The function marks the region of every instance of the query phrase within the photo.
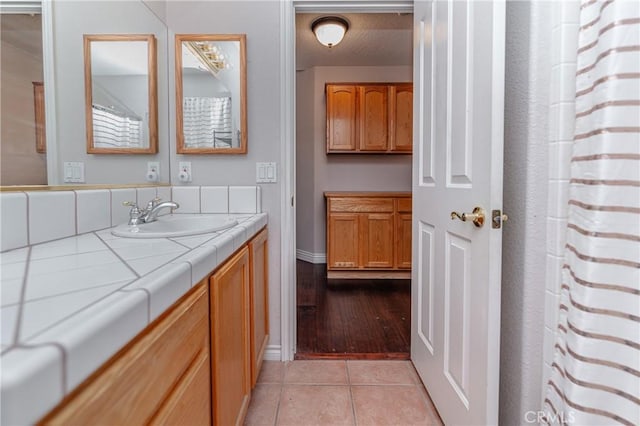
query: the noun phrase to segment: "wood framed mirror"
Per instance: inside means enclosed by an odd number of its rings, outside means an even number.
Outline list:
[[[215,35],[211,34],[176,34],[175,39],[175,63],[177,154],[243,154],[247,152],[247,110],[246,87],[246,35],[242,34]]]
[[[84,34],[85,93],[85,109],[87,153],[94,154],[153,154],[158,152],[157,79],[157,64],[156,39],[153,34],[108,34],[94,35]]]

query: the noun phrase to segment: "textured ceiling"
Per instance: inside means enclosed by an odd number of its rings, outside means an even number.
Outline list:
[[[296,68],[300,70],[316,66],[369,66],[412,65],[412,30],[413,14],[383,13],[369,13],[339,14],[349,22],[349,28],[342,42],[338,45],[329,49],[318,42],[311,30],[311,23],[317,18],[329,14],[307,13],[298,13],[296,17]]]

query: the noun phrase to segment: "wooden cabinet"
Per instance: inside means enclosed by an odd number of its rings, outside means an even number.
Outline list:
[[[357,108],[356,99],[357,92],[356,86],[350,85],[338,85],[334,86],[327,86],[326,90],[327,102],[326,106],[327,110],[327,116],[332,118],[327,120],[327,150],[336,152],[351,151],[356,149],[357,126],[356,115]]]
[[[250,274],[250,308],[251,318],[250,322],[251,326],[250,332],[251,342],[251,382],[252,388],[255,387],[262,363],[269,337],[269,318],[268,275],[268,255],[267,240],[268,232],[265,228],[253,238],[249,245],[250,263],[251,263]]]
[[[396,152],[411,152],[413,143],[413,84],[397,84],[390,87],[390,150]]]
[[[411,241],[412,231],[412,202],[411,198],[401,198],[396,199],[395,236],[395,245],[396,249],[395,256],[395,267],[399,269],[411,269],[411,255],[412,245]]]
[[[197,286],[166,312],[72,393],[40,423],[47,424],[109,424],[113,425],[158,423],[205,425],[211,422],[210,372],[209,367],[209,305],[205,283]]]
[[[372,85],[358,86],[359,110],[359,124],[358,145],[360,151],[386,151],[388,148],[388,136],[389,132],[388,119],[388,87],[385,85],[376,86]]]
[[[410,278],[411,258],[411,193],[368,193],[326,192],[327,206],[327,262],[328,278]]]
[[[378,153],[410,154],[412,150],[413,106],[412,83],[328,83],[326,89],[327,153]]]
[[[249,304],[249,282],[250,276],[249,249],[245,246],[212,275],[210,282],[211,324],[211,363],[214,424],[220,426],[241,424],[248,408],[251,390],[250,381],[250,354],[249,323],[250,319]]]
[[[134,424],[217,425],[221,426],[242,424],[249,404],[251,388],[257,379],[268,339],[268,274],[267,229],[264,228],[228,260],[179,300],[99,369],[44,418],[39,424],[98,424],[117,425]]]

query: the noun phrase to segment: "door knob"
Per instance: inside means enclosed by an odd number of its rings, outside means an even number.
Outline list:
[[[451,220],[458,219],[464,222],[471,221],[477,227],[482,227],[484,223],[485,219],[485,214],[484,210],[480,207],[475,207],[471,213],[463,213],[461,214],[452,210],[451,215]]]

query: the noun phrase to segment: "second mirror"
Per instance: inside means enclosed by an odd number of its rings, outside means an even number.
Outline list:
[[[181,154],[213,153],[228,154],[241,154],[247,152],[246,83],[246,35],[177,34],[176,39],[176,106],[177,152]]]

